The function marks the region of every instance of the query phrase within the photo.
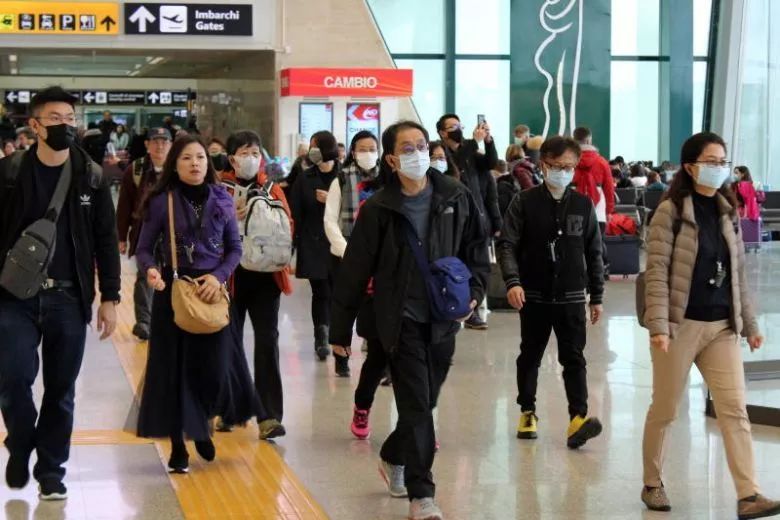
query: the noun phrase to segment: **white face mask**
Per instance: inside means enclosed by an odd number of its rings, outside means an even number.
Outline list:
[[[573,181],[574,175],[573,169],[564,170],[558,169],[551,169],[547,172],[546,180],[553,188],[564,189]]]
[[[400,167],[399,172],[404,176],[411,180],[420,180],[425,176],[430,166],[430,158],[427,151],[422,151],[416,150],[409,154],[404,154],[400,156]]]
[[[238,166],[236,173],[237,177],[243,180],[252,180],[257,176],[260,165],[260,157],[256,157],[251,155],[240,157],[235,156],[234,159]]]
[[[157,173],[161,173],[163,171],[163,167],[161,166],[153,166],[154,171]]]
[[[514,144],[516,145],[520,145],[520,146],[524,145],[525,141],[523,138],[518,137],[514,137]]]
[[[436,159],[432,161],[430,165],[435,169],[441,172],[442,173],[446,173],[448,169],[448,165],[446,160],[444,159]]]
[[[370,170],[376,167],[378,158],[378,152],[357,152],[355,155],[357,164],[361,169],[366,170]]]
[[[730,169],[727,167],[705,165],[699,165],[699,170],[697,182],[700,185],[714,189],[720,189],[723,185],[730,175]]]

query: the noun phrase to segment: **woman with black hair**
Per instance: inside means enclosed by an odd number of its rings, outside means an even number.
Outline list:
[[[409,498],[411,520],[441,520],[443,514],[433,500],[435,488],[431,473],[435,449],[435,436],[432,412],[450,365],[460,324],[471,312],[457,320],[435,319],[425,277],[421,271],[421,255],[431,262],[455,256],[472,272],[464,307],[473,309],[484,296],[489,265],[485,233],[474,199],[463,184],[430,168],[428,133],[417,122],[403,121],[390,126],[382,135],[382,166],[387,184],[362,206],[351,235],[334,289],[330,338],[333,345],[349,352],[355,318],[363,308],[367,283],[372,280],[375,320],[377,335],[388,356],[399,417],[395,431],[388,437],[381,450],[380,471],[392,496]]]
[[[451,154],[442,141],[431,141],[429,144],[429,154],[432,168],[444,174],[459,180],[461,177],[461,173]]]
[[[325,204],[330,186],[339,173],[337,141],[333,134],[327,131],[319,131],[311,137],[308,159],[313,165],[302,173],[293,186],[292,191],[291,204],[295,226],[294,242],[297,258],[295,272],[296,278],[309,280],[312,292],[311,312],[314,328],[314,349],[319,361],[325,361],[330,352],[328,344],[328,333],[330,318],[331,280],[331,269],[327,260],[330,256],[330,244],[325,233],[324,224]]]
[[[197,452],[206,461],[214,460],[216,452],[210,437],[210,419],[224,410],[223,393],[231,362],[229,356],[232,337],[228,326],[215,334],[192,334],[181,329],[174,322],[171,294],[173,275],[171,255],[177,254],[179,276],[190,276],[200,285],[196,295],[206,302],[214,302],[220,297],[222,287],[238,264],[242,253],[232,199],[217,182],[216,174],[208,156],[206,145],[198,137],[186,135],[176,140],[168,156],[159,181],[143,204],[144,221],[136,253],[139,269],[146,274],[148,285],[156,291],[154,295],[148,357],[137,427],[138,435],[144,437],[171,437],[172,451],[168,465],[171,472],[182,473],[188,471],[188,455],[184,442],[185,435],[194,440]],[[168,194],[173,194],[176,251],[171,251],[169,225]],[[158,265],[154,251],[159,240],[164,265]],[[236,417],[245,421],[249,417]]]
[[[746,409],[744,368],[740,348],[739,336],[746,338],[752,353],[763,345],[746,277],[744,247],[738,219],[736,196],[725,183],[730,173],[725,142],[716,134],[707,132],[694,135],[682,145],[681,170],[675,175],[665,200],[659,205],[650,224],[646,278],[644,322],[649,331],[653,373],[653,395],[645,424],[643,445],[644,483],[641,498],[650,510],[670,511],[671,506],[662,481],[662,468],[669,427],[675,418],[691,367],[695,363],[701,372],[712,395],[729,467],[737,490],[739,519],[758,518],[780,514],[780,502],[772,501],[761,495],[757,484],[750,422]]]
[[[378,140],[371,132],[366,130],[356,133],[351,142],[349,152],[338,176],[331,183],[325,204],[324,229],[330,245],[330,258],[331,280],[335,279],[340,264],[360,206],[380,187],[378,156]],[[335,370],[338,377],[349,377],[350,371],[348,362],[349,356],[344,352],[334,351]]]

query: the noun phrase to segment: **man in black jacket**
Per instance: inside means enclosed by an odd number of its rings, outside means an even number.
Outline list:
[[[45,500],[61,500],[68,496],[62,481],[66,472],[62,465],[68,460],[73,422],[75,384],[81,365],[94,295],[95,265],[98,272],[102,302],[98,310],[97,327],[102,339],[109,337],[116,327],[116,306],[120,296],[120,264],[113,205],[109,187],[100,170],[74,142],[76,136],[74,98],[59,87],[51,87],[38,93],[32,100],[30,125],[39,142],[23,155],[19,164],[14,156],[0,161],[0,268],[24,229],[45,214],[65,165],[69,161],[72,174],[70,189],[57,222],[56,246],[47,270],[48,278],[36,296],[21,301],[0,286],[0,405],[8,433],[5,443],[10,453],[5,476],[10,488],[23,488],[29,480],[29,460],[32,450],[38,451],[34,475],[40,486],[40,497]],[[42,345],[44,393],[39,417],[30,390],[38,372],[37,346]]]
[[[391,126],[384,132],[382,165],[388,184],[367,201],[361,209],[346,250],[333,293],[330,338],[335,353],[348,349],[352,338],[352,326],[365,298],[368,282],[373,278],[373,294],[378,338],[388,354],[399,419],[396,428],[382,447],[380,469],[393,496],[410,498],[410,519],[441,519],[441,513],[433,501],[435,487],[431,474],[435,445],[432,412],[450,365],[460,324],[456,321],[437,321],[432,319],[426,286],[410,245],[411,228],[431,261],[455,255],[471,270],[470,291],[472,310],[484,296],[489,266],[484,232],[474,199],[465,187],[455,180],[429,168],[427,132],[418,123],[402,122]]]
[[[586,324],[585,305],[589,294],[591,324],[597,323],[601,315],[604,286],[600,233],[593,204],[590,199],[569,188],[581,152],[578,143],[570,138],[552,137],[543,144],[540,153],[545,182],[541,185],[522,192],[513,200],[507,212],[497,247],[497,254],[507,290],[509,304],[520,311],[522,341],[517,362],[518,403],[522,412],[517,431],[518,438],[532,439],[537,437],[536,397],[538,370],[551,333],[554,329],[557,340],[559,361],[564,366],[563,375],[571,420],[567,435],[569,448],[578,448],[602,431],[599,419],[587,417],[587,400],[586,361],[583,353],[586,342]]]
[[[456,114],[445,114],[437,120],[436,128],[442,141],[450,151],[461,173],[461,180],[471,191],[483,220],[483,224],[488,238],[496,235],[502,227],[502,219],[498,203],[497,185],[490,171],[496,167],[498,160],[497,151],[487,123],[481,123],[475,128],[472,139],[464,139],[463,131],[464,127]],[[468,328],[483,330],[487,329],[487,322],[480,317],[479,312],[475,312],[465,324]],[[489,248],[489,238],[484,248]],[[484,311],[488,311],[485,305]]]

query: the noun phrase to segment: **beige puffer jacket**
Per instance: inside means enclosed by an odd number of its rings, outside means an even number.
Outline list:
[[[692,277],[698,249],[698,225],[696,224],[692,198],[688,196],[684,201],[680,229],[675,241],[673,228],[678,212],[672,201],[667,200],[659,205],[650,224],[646,273],[645,308],[645,322],[651,336],[667,334],[674,338],[676,329],[683,321],[687,307]],[[739,226],[735,228],[731,215],[732,207],[725,197],[717,193],[722,232],[727,242],[730,255],[732,294],[733,299],[731,325],[736,333],[746,337],[759,333],[753,305],[748,289],[744,269],[745,258],[743,242]]]

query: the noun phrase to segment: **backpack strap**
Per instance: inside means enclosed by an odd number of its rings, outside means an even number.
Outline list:
[[[133,181],[137,189],[140,186],[143,174],[143,158],[140,158],[133,161]]]

